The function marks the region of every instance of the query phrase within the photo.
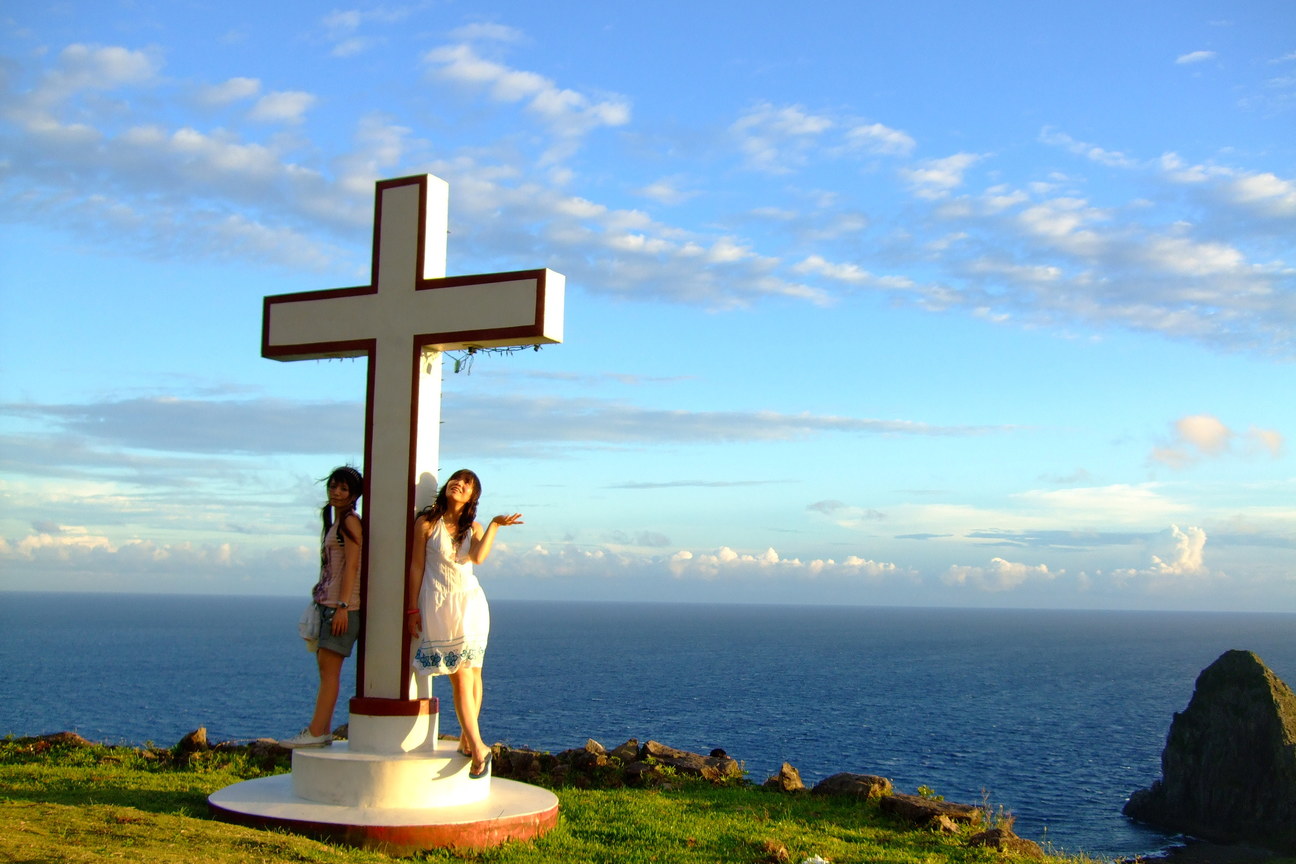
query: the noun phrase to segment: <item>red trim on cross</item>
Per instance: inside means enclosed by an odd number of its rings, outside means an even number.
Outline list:
[[[382,717],[401,717],[424,716],[439,713],[439,702],[437,698],[415,699],[392,699],[372,697],[354,697],[349,702],[349,713],[355,715]]]

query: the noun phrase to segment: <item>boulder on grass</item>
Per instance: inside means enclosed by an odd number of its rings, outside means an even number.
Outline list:
[[[1036,859],[1045,858],[1043,850],[1037,843],[1017,836],[1011,830],[1003,828],[995,828],[972,835],[967,841],[967,846],[992,848],[1000,852],[1018,856]]]
[[[896,793],[882,798],[880,802],[880,809],[885,813],[918,825],[926,825],[943,816],[960,825],[980,825],[983,814],[981,809],[972,805],[961,804],[900,793]]]
[[[810,792],[816,795],[844,795],[864,799],[881,798],[892,793],[893,783],[887,778],[874,775],[847,773],[839,773],[830,776],[816,784]]]
[[[778,789],[784,792],[799,792],[805,790],[804,783],[797,769],[789,763],[784,762],[777,773],[769,777],[764,783],[763,787]]]
[[[713,757],[676,749],[655,741],[650,740],[643,745],[639,754],[641,761],[652,757],[659,764],[669,766],[682,774],[698,776],[713,782],[717,782],[729,779],[741,779],[744,771],[737,761],[727,756]]]
[[[175,749],[178,753],[186,754],[210,750],[206,728],[201,726],[183,737],[177,744]]]

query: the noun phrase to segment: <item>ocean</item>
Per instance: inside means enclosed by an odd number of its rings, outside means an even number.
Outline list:
[[[596,739],[610,748],[632,737],[705,753],[717,747],[744,763],[751,781],[760,783],[787,760],[809,784],[839,771],[884,775],[908,793],[923,785],[953,801],[1002,807],[1016,816],[1016,832],[1060,852],[1112,859],[1164,849],[1176,839],[1128,821],[1120,812],[1127,795],[1159,778],[1161,751],[1174,713],[1187,707],[1197,674],[1227,649],[1251,649],[1288,684],[1296,683],[1296,615],[550,602],[493,601],[482,730],[488,740],[556,752]],[[213,741],[288,736],[305,726],[313,706],[317,672],[294,629],[304,598],[4,593],[0,605],[0,735],[27,736],[70,730],[97,742],[169,746],[200,725]],[[443,732],[457,732],[447,681],[438,680]],[[344,697],[354,692],[354,666],[344,668]],[[334,722],[346,721],[345,697]]]

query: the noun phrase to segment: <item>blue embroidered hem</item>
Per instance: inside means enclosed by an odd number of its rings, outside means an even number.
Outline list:
[[[473,647],[453,648],[442,651],[430,643],[426,643],[415,651],[414,662],[415,670],[427,674],[442,674],[453,673],[462,665],[469,665],[484,657],[485,649]]]

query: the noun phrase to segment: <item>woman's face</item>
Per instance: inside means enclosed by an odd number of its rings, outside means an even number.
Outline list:
[[[345,507],[354,503],[357,497],[351,493],[348,482],[341,480],[333,480],[328,485],[328,497],[330,505],[337,507]]]
[[[446,489],[447,499],[461,505],[469,503],[473,498],[475,490],[475,485],[472,478],[466,475],[455,475],[447,484]]]

